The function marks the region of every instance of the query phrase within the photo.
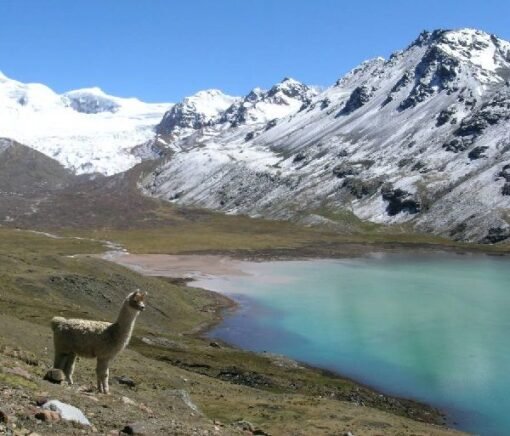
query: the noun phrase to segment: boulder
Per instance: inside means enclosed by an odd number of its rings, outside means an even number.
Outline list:
[[[90,422],[80,409],[68,404],[62,402],[58,400],[50,400],[42,406],[45,411],[51,411],[59,413],[62,419],[68,421],[76,422],[83,425],[87,426],[91,426]]]
[[[122,429],[121,433],[127,434],[130,435],[149,435],[149,433],[145,424],[140,422],[135,422],[137,423],[132,423],[127,425]]]
[[[49,370],[48,370],[44,377],[44,380],[46,380],[52,383],[58,384],[62,383],[65,379],[65,376],[62,370],[53,368]]]

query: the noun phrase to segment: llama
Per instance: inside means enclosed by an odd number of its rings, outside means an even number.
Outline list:
[[[98,390],[102,393],[108,394],[109,390],[108,380],[109,372],[109,363],[115,356],[127,346],[130,340],[136,319],[140,312],[145,309],[144,301],[147,294],[137,290],[127,296],[122,306],[116,321],[112,323],[79,319],[66,319],[62,317],[54,317],[51,322],[52,329],[54,334],[54,367],[63,371],[69,384],[73,384],[73,375],[76,357],[97,358],[96,374]]]

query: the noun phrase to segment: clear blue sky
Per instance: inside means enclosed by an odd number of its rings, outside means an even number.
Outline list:
[[[268,87],[287,75],[310,84],[328,85],[365,59],[380,55],[386,57],[392,52],[405,47],[424,29],[470,27],[479,28],[510,40],[510,0],[430,0],[424,1],[402,0],[66,0],[0,0],[0,71],[17,80],[45,83],[59,92],[82,87],[97,86],[114,95],[135,96],[148,101],[176,101],[201,89],[217,88],[234,95],[246,94],[254,86]]]

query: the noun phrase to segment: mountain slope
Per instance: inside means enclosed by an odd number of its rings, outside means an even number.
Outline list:
[[[321,211],[347,209],[362,219],[383,223],[407,223],[420,229],[459,239],[494,242],[510,237],[509,215],[510,205],[510,134],[510,43],[472,28],[453,31],[441,30],[423,33],[404,51],[394,53],[388,60],[380,58],[365,62],[320,94],[304,102],[286,117],[264,124],[232,123],[207,135],[198,132],[189,137],[185,147],[177,147],[178,152],[142,181],[145,191],[153,195],[181,203],[203,206],[227,212],[314,222],[329,221]]]
[[[98,88],[92,88],[73,91],[60,95],[42,84],[25,84],[8,78],[0,72],[0,137],[10,138],[33,148],[57,160],[62,164],[79,174],[97,172],[105,174],[112,174],[124,171],[141,161],[141,157],[131,152],[133,148],[154,138],[154,130],[164,113],[172,105],[167,103],[159,104],[144,103],[134,98],[121,98],[108,95]]]

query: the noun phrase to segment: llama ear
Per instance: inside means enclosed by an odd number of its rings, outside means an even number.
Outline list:
[[[142,299],[145,299],[147,297],[148,293],[147,291],[146,291],[142,293]]]

